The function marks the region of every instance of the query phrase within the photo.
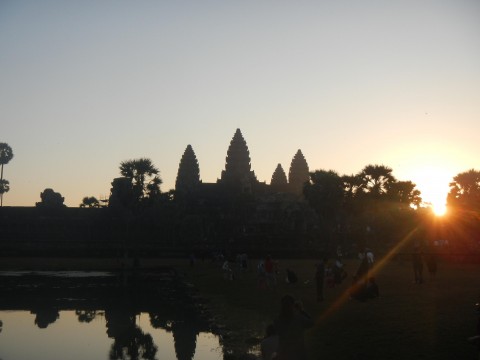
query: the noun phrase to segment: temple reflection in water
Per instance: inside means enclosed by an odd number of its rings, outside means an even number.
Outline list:
[[[175,275],[164,271],[138,274],[90,273],[59,273],[39,272],[34,273],[12,272],[1,274],[0,320],[2,320],[2,332],[0,336],[0,358],[13,360],[32,356],[37,359],[53,359],[61,350],[63,358],[92,358],[92,352],[104,348],[101,358],[116,359],[176,359],[181,360],[222,358],[222,352],[219,348],[219,341],[206,314],[181,282],[175,280]],[[207,357],[197,354],[197,338],[203,342],[202,349]],[[44,355],[33,353],[36,343]],[[28,349],[23,347],[28,339]]]

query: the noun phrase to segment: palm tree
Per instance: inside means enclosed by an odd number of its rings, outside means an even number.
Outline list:
[[[94,196],[90,197],[86,196],[88,197],[84,197],[81,204],[80,203],[80,207],[85,208],[83,207],[94,208],[99,208],[100,206],[100,202]]]
[[[310,173],[311,181],[304,184],[304,195],[310,205],[316,212],[319,217],[322,231],[328,234],[328,242],[327,246],[330,247],[335,243],[335,232],[340,224],[340,222],[345,194],[343,179],[333,170],[317,170]]]
[[[359,175],[362,177],[363,181],[362,185],[368,193],[375,197],[378,197],[386,193],[390,184],[396,181],[396,180],[392,174],[392,170],[390,167],[383,165],[367,165],[361,172]]]
[[[405,205],[409,207],[413,205],[418,208],[421,204],[422,200],[420,196],[420,191],[416,188],[416,184],[410,181],[397,181],[390,184],[388,190],[388,195],[390,199],[398,203]]]
[[[0,196],[4,196],[2,195],[10,190],[9,184],[9,181],[4,179],[0,180]]]
[[[14,157],[13,152],[11,147],[6,143],[0,143],[0,160],[1,170],[0,179],[2,183],[2,190],[4,190],[5,189],[4,185],[6,185],[7,190],[1,192],[0,195],[0,207],[4,206],[3,205],[3,193],[8,191],[9,190],[8,183],[4,184],[3,179],[3,166],[9,163],[9,161]]]
[[[140,200],[151,194],[160,193],[159,187],[162,181],[157,175],[159,174],[159,170],[155,167],[150,159],[146,158],[138,158],[140,159],[129,160],[121,162],[120,167],[120,172],[122,176],[129,178],[132,182],[135,198]],[[153,178],[147,180],[148,178]]]
[[[473,169],[468,170],[468,171],[457,174],[449,185],[450,189],[447,199],[447,205],[472,210],[480,210],[480,171]]]
[[[355,175],[351,174],[353,175],[345,175],[341,176],[341,180],[342,180],[344,185],[345,197],[350,199],[353,198],[363,191],[362,187],[363,181],[361,175]]]

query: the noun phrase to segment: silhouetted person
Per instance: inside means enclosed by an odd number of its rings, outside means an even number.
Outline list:
[[[423,254],[420,246],[416,245],[413,253],[412,258],[414,273],[415,283],[418,284],[422,284],[423,282]]]
[[[233,271],[230,266],[228,259],[226,259],[223,264],[222,267],[223,275],[225,280],[233,280],[234,278]]]
[[[365,251],[365,255],[367,259],[367,262],[369,266],[369,269],[372,269],[374,265],[375,261],[375,257],[373,252],[370,248],[366,248]]]
[[[350,293],[350,298],[353,299],[360,301],[366,301],[367,297],[366,284],[363,280],[361,280],[355,275],[354,277],[353,275],[352,283],[349,291]]]
[[[324,289],[325,267],[325,262],[322,258],[316,265],[315,277],[316,285],[316,293],[317,301],[320,301],[319,302],[324,300]]]
[[[334,288],[335,286],[334,270],[330,262],[328,260],[325,265],[325,274],[324,272],[325,283],[328,288]]]
[[[370,277],[368,280],[366,287],[366,294],[367,298],[375,298],[379,297],[379,288],[374,277]]]
[[[277,354],[279,345],[279,338],[275,326],[272,324],[268,326],[267,325],[265,338],[261,341],[260,346],[262,358],[264,360],[271,360],[276,359]]]
[[[475,335],[468,338],[467,339],[469,342],[477,347],[478,355],[479,360],[480,358],[480,303],[476,303],[475,305],[477,317],[476,331]]]
[[[268,255],[265,260],[264,265],[264,266],[266,277],[267,286],[270,288],[275,287],[276,285],[275,265],[270,255]]]
[[[434,253],[431,249],[430,251],[426,257],[426,263],[429,274],[430,280],[434,280],[437,270],[437,260],[435,252]]]
[[[257,266],[257,288],[261,289],[262,290],[266,288],[266,274],[263,260],[260,260]]]
[[[347,274],[345,270],[344,271],[344,266],[340,258],[338,258],[335,262],[333,269],[334,280],[335,284],[340,284],[347,276]]]
[[[241,267],[243,271],[247,271],[248,269],[248,257],[246,253],[242,253],[244,254],[241,254]]]
[[[360,283],[366,284],[367,282],[368,273],[370,269],[369,259],[368,258],[366,253],[364,252],[360,252],[362,253],[359,253],[360,264],[356,272],[355,277],[357,282]]]
[[[279,341],[278,355],[276,359],[281,360],[303,360],[307,358],[304,341],[304,330],[314,325],[311,318],[304,310],[300,302],[295,302],[293,297],[289,295],[285,295],[281,300],[281,308],[280,313],[274,323],[274,327],[278,333]]]
[[[288,269],[286,269],[286,279],[289,284],[296,284],[298,282],[298,278],[296,274],[292,270]]]

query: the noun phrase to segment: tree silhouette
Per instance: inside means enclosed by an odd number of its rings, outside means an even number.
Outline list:
[[[304,186],[304,193],[306,200],[319,216],[319,226],[323,234],[328,234],[326,246],[333,250],[332,245],[345,245],[347,241],[352,242],[361,247],[368,243],[373,246],[379,240],[388,242],[396,238],[396,233],[399,233],[398,227],[413,216],[411,205],[419,206],[421,202],[420,191],[416,189],[416,185],[410,181],[397,181],[392,174],[392,169],[383,165],[367,165],[362,171],[355,175],[346,175],[340,176],[334,171],[318,170],[310,174],[311,181]]]
[[[160,186],[162,182],[162,181],[159,177],[155,176],[146,186],[146,194],[148,199],[150,203],[154,203],[160,201],[161,193]]]
[[[305,184],[304,189],[304,195],[311,207],[315,210],[319,217],[320,221],[321,230],[328,235],[328,246],[332,245],[335,229],[338,228],[344,200],[344,185],[341,177],[334,171],[318,170],[310,174],[311,182]]]
[[[387,193],[389,198],[394,202],[402,204],[406,206],[415,205],[413,206],[418,207],[422,201],[419,190],[414,188],[417,185],[410,181],[397,181],[389,184]]]
[[[391,183],[396,181],[392,174],[392,170],[390,167],[382,165],[367,165],[361,172],[359,175],[362,179],[362,189],[370,195],[377,198],[385,194],[388,190],[388,188]]]
[[[359,174],[355,175],[351,174],[353,175],[343,175],[341,178],[344,184],[345,196],[350,199],[355,197],[360,193],[362,192],[362,188],[363,180],[361,175]]]
[[[448,206],[469,210],[480,211],[480,171],[473,169],[468,170],[468,171],[460,173],[455,176],[450,184],[450,190],[447,199]]]
[[[49,325],[54,323],[59,317],[60,315],[58,309],[54,307],[50,306],[46,306],[46,307],[39,308],[31,311],[31,313],[36,315],[34,322],[40,329],[44,329],[48,327]]]
[[[89,323],[93,320],[94,320],[97,314],[97,311],[93,310],[75,310],[75,314],[77,315],[78,319],[79,322],[84,323]]]
[[[100,207],[100,203],[96,197],[84,197],[82,200],[82,202],[79,206],[83,208],[87,207],[90,208],[98,208]]]
[[[133,325],[117,336],[116,336],[110,350],[109,355],[109,360],[122,360],[126,359],[135,360],[155,360],[158,349],[154,343],[151,334],[145,334],[137,325]]]
[[[9,184],[9,181],[4,179],[1,179],[0,182],[0,196],[4,196],[2,195],[10,190]]]
[[[160,194],[160,186],[162,182],[161,178],[158,176],[159,170],[155,167],[150,159],[146,158],[138,158],[140,159],[129,160],[121,162],[120,167],[120,174],[126,178],[131,179],[133,195],[135,202],[140,202],[146,198],[152,198]]]
[[[114,340],[109,353],[109,360],[138,360],[142,359],[147,360],[152,360],[156,359],[156,354],[158,350],[157,346],[154,344],[152,336],[143,332],[136,324],[135,320],[136,314],[126,308],[120,307],[114,307],[105,309],[105,314],[107,330],[107,335]]]
[[[311,179],[311,183],[307,183],[304,188],[304,193],[306,198],[310,204],[317,212],[321,217],[330,221],[337,215],[343,202],[344,194],[343,182],[341,177],[334,171],[318,170],[310,174]]]
[[[8,164],[11,159],[12,159],[14,155],[11,147],[6,143],[0,143],[0,163],[1,167],[0,180],[2,184],[2,192],[0,192],[0,207],[3,206],[3,193],[8,192],[9,188],[8,185],[8,181],[6,185],[3,181],[3,169],[4,165]]]

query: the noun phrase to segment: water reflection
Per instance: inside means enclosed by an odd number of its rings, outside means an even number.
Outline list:
[[[51,307],[39,308],[36,305],[36,309],[32,310],[31,309],[31,313],[36,315],[35,318],[35,325],[37,325],[40,329],[44,329],[48,327],[48,325],[54,323],[59,317],[59,311],[55,308]]]
[[[0,335],[0,358],[13,360],[29,358],[42,359],[98,359],[169,359],[174,360],[219,359],[223,357],[218,338],[211,333],[207,321],[180,283],[163,273],[137,274],[135,278],[106,273],[95,277],[56,277],[28,273],[12,275],[0,274],[0,283],[2,294],[0,298],[0,318],[3,322]],[[202,346],[197,347],[197,341],[202,342]],[[33,353],[33,349],[42,349]]]
[[[114,339],[109,355],[109,359],[113,360],[122,359],[130,359],[135,360],[140,359],[151,360],[155,359],[158,348],[153,342],[152,336],[143,332],[141,328],[135,323],[136,315],[130,309],[119,307],[105,309],[105,317],[108,337]]]

